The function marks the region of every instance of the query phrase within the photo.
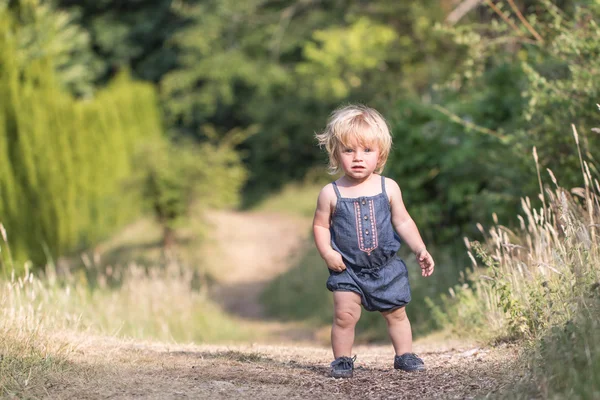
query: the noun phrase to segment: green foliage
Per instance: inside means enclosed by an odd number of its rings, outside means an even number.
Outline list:
[[[389,110],[391,100],[403,95],[403,90],[415,92],[415,86],[425,87],[433,74],[439,74],[443,67],[426,62],[424,50],[434,51],[443,46],[425,32],[443,13],[438,9],[429,7],[438,1],[397,3],[386,1],[371,2],[367,4],[339,0],[327,4],[315,3],[246,1],[243,5],[230,1],[207,1],[190,6],[185,10],[194,22],[173,37],[173,42],[180,51],[180,65],[164,76],[161,82],[169,122],[180,132],[196,134],[203,125],[209,123],[225,131],[235,127],[257,126],[258,133],[240,146],[246,157],[245,162],[252,174],[248,184],[248,203],[290,180],[301,180],[314,166],[323,164],[323,155],[315,145],[313,133],[321,129],[327,116],[342,101],[360,101]]]
[[[502,138],[491,134],[485,134],[465,126],[448,121],[447,116],[434,110],[432,106],[407,100],[397,104],[398,111],[390,118],[394,137],[394,145],[385,172],[398,181],[403,191],[403,196],[411,214],[429,242],[441,244],[459,242],[467,231],[472,231],[475,223],[490,220],[490,209],[503,216],[518,204],[518,194],[522,192],[524,186],[514,186],[510,183],[522,179],[523,170],[533,172],[533,166],[528,166],[511,157],[512,146],[503,143]],[[465,117],[484,127],[493,127],[513,116],[520,103],[519,88],[507,78],[515,75],[515,69],[504,65],[489,73],[487,81],[475,86],[470,94],[475,97],[472,103],[464,103],[458,96],[448,97],[445,106],[451,112]]]
[[[547,61],[542,64],[525,63],[524,68],[529,84],[528,89],[524,94],[528,101],[524,114],[527,124],[529,137],[536,143],[540,151],[540,164],[555,171],[561,168],[561,180],[568,185],[577,185],[580,181],[577,155],[571,151],[573,139],[559,128],[575,122],[582,136],[582,149],[591,161],[597,160],[593,157],[600,152],[600,137],[596,134],[590,134],[591,128],[599,125],[600,119],[594,107],[600,97],[600,70],[597,65],[600,54],[600,27],[597,23],[600,19],[600,4],[596,3],[585,7],[577,7],[572,18],[561,14],[558,10],[552,9],[554,18],[549,26],[552,28],[547,34],[552,41],[543,49],[547,52]]]
[[[143,139],[160,136],[161,128],[154,90],[146,84],[134,83],[124,74],[118,77],[92,99],[76,100],[64,90],[52,51],[35,53],[36,57],[23,59],[20,44],[28,35],[27,28],[24,33],[13,12],[5,8],[0,11],[0,63],[3,67],[0,71],[0,95],[4,100],[0,106],[0,213],[18,260],[29,256],[37,265],[102,237],[139,213],[134,197],[124,194],[123,182],[132,172],[132,155],[137,144]],[[19,11],[26,14],[27,6],[37,10],[38,4],[22,2]],[[54,41],[46,37],[44,42],[32,42],[43,50]]]
[[[313,33],[313,42],[308,42],[304,48],[304,54],[305,60],[296,65],[296,70],[302,78],[312,82],[314,93],[321,98],[330,98],[334,100],[347,98],[350,94],[352,89],[362,86],[362,78],[366,74],[379,70],[386,60],[393,44],[398,38],[396,32],[385,24],[379,24],[364,17],[358,19],[348,26],[340,27],[334,27],[324,30],[318,30]]]
[[[0,12],[5,13],[9,12],[14,16],[18,29],[14,30],[15,36],[14,41],[16,62],[21,68],[41,58],[51,59],[55,69],[57,81],[66,88],[77,95],[86,96],[91,96],[95,89],[93,85],[98,76],[100,61],[92,50],[88,32],[76,23],[76,17],[73,13],[57,10],[48,3],[41,0],[22,0],[14,1],[2,0],[0,4]]]
[[[479,127],[488,128],[498,134],[506,148],[505,157],[515,164],[518,180],[511,182],[518,187],[525,185],[530,187],[522,192],[529,194],[535,177],[522,167],[530,164],[529,149],[537,145],[541,169],[549,168],[560,173],[559,179],[568,187],[580,183],[579,157],[572,150],[575,143],[568,128],[574,122],[582,135],[582,150],[591,160],[600,150],[599,136],[589,134],[591,128],[598,123],[598,115],[592,111],[600,94],[600,73],[596,65],[600,50],[597,38],[600,32],[597,22],[600,17],[600,8],[596,1],[565,5],[567,13],[548,0],[536,1],[529,17],[530,27],[520,24],[511,9],[502,11],[503,17],[513,22],[507,25],[502,18],[493,19],[487,24],[474,24],[451,28],[441,28],[441,33],[453,38],[457,45],[463,48],[464,60],[455,77],[448,83],[448,87],[467,93],[483,84],[492,96],[461,96],[461,101],[473,104],[484,110],[491,110],[498,105],[507,110],[503,118],[492,120],[493,124],[472,114],[452,110],[464,125],[466,119]],[[490,82],[498,66],[510,65],[511,74],[504,77],[500,85]]]
[[[106,83],[119,71],[124,68],[129,69],[136,78],[158,82],[162,76],[176,66],[178,49],[168,43],[174,33],[187,26],[186,1],[158,0],[137,0],[133,2],[125,2],[117,0],[55,0],[58,6],[69,11],[87,31],[96,56],[97,75],[96,82]]]
[[[188,140],[175,144],[165,140],[160,140],[143,147],[136,156],[137,178],[136,186],[141,187],[141,195],[154,214],[157,220],[165,229],[165,245],[171,245],[172,238],[168,237],[175,225],[184,217],[188,215],[193,204],[200,204],[204,207],[218,208],[236,205],[241,188],[246,178],[246,173],[239,156],[234,150],[231,143],[224,142],[220,144],[205,143],[199,146]]]
[[[508,6],[501,11],[512,25],[484,5],[463,19],[470,22],[435,28],[453,7],[448,1],[400,2],[381,0],[366,3],[342,0],[326,3],[248,1],[241,5],[234,1],[136,1],[136,7],[112,0],[78,2],[62,0],[59,5],[78,11],[97,52],[106,62],[102,72],[106,78],[121,66],[130,65],[136,76],[160,82],[168,126],[178,133],[205,138],[202,127],[211,123],[219,132],[256,127],[257,133],[238,146],[250,174],[245,199],[249,204],[290,180],[301,180],[309,170],[324,164],[324,154],[316,148],[312,133],[321,130],[328,113],[342,102],[359,101],[376,107],[393,120],[396,146],[387,173],[409,185],[404,189],[427,236],[439,243],[453,243],[471,229],[475,221],[488,222],[491,208],[502,218],[514,212],[520,196],[536,189],[528,151],[537,143],[543,168],[566,164],[564,182],[575,183],[577,169],[570,148],[571,140],[562,127],[568,126],[574,115],[583,116],[597,95],[597,70],[592,62],[597,54],[597,3],[585,2],[587,9],[570,2],[557,2],[561,9],[544,0],[520,2],[521,10],[543,42],[536,39]],[[597,137],[588,135],[586,121],[584,152],[595,153]]]
[[[433,205],[422,213],[417,205],[416,218],[427,218],[427,226],[443,221],[452,226],[473,226],[475,221],[489,222],[489,217],[480,213],[494,210],[500,220],[510,220],[518,197],[535,194],[536,178],[529,150],[535,145],[539,150],[533,155],[540,171],[551,168],[565,186],[581,185],[583,166],[575,149],[578,143],[584,156],[592,161],[600,149],[598,137],[588,132],[600,121],[593,107],[598,97],[598,27],[596,21],[600,15],[597,3],[573,7],[568,14],[545,0],[538,4],[544,12],[530,15],[531,29],[516,30],[499,17],[486,25],[468,25],[455,28],[443,28],[442,32],[454,38],[465,54],[464,69],[444,88],[437,92],[445,106],[433,106],[442,113],[438,116],[421,112],[415,119],[423,125],[419,133],[424,137],[422,147],[432,146],[437,151],[452,154],[452,148],[442,148],[439,141],[431,140],[441,116],[453,123],[446,131],[463,130],[456,136],[463,141],[458,147],[467,168],[473,166],[471,171],[462,168],[464,184],[458,186],[459,192],[442,201],[458,211],[447,214],[447,219],[437,217],[441,212]],[[491,308],[499,307],[507,324],[500,329],[509,337],[536,338],[556,321],[556,310],[548,308],[548,304],[563,304],[576,284],[571,271],[564,276],[566,282],[558,283],[547,278],[528,280],[519,286],[514,284],[513,272],[499,269],[496,263],[486,262],[492,283],[476,282],[474,286],[486,296],[495,293]],[[415,185],[440,185],[447,179],[446,175],[461,171],[458,165],[448,164],[443,168],[434,162],[423,162],[415,168],[414,176],[421,170],[430,171],[434,178],[417,180]],[[567,126],[577,124],[580,133],[573,138]],[[442,190],[432,190],[432,196],[438,193],[453,193],[448,185]],[[489,261],[489,256],[479,249],[481,259]],[[460,88],[460,95],[452,95],[449,90]],[[442,223],[436,235],[447,231]],[[486,157],[478,160],[469,156],[482,154]],[[522,206],[526,210],[532,207],[529,200]],[[582,181],[590,183],[593,178],[584,176]],[[426,197],[418,200],[420,204],[429,202]],[[459,191],[473,183],[470,191]],[[504,9],[503,13],[506,17],[512,12]],[[403,176],[411,169],[404,167]],[[446,160],[444,155],[435,160]],[[593,165],[586,165],[594,172]],[[499,323],[490,323],[497,328]]]
[[[545,189],[543,205],[535,208],[528,198],[522,200],[523,215],[519,216],[520,228],[513,230],[497,224],[486,233],[486,243],[471,242],[467,245],[475,268],[469,275],[469,284],[453,290],[455,300],[433,310],[457,329],[464,331],[465,326],[482,336],[494,340],[519,340],[530,344],[522,359],[529,367],[529,371],[520,384],[505,394],[507,398],[594,398],[598,391],[598,367],[600,363],[600,353],[598,331],[600,259],[598,230],[600,214],[600,187],[591,167],[581,159],[581,168],[585,188],[573,190],[574,196],[560,187],[553,173],[548,171],[556,190]],[[476,265],[475,256],[483,263],[483,268]]]
[[[521,27],[516,30],[490,9],[483,10],[473,22],[452,27],[439,25],[435,32],[453,43],[452,52],[462,56],[453,76],[434,85],[428,97],[406,98],[396,103],[396,110],[388,113],[394,137],[394,145],[385,173],[399,182],[408,208],[428,243],[445,244],[458,250],[463,236],[481,238],[475,223],[492,223],[492,211],[511,226],[517,222],[512,219],[522,196],[533,196],[539,189],[531,156],[531,148],[537,145],[541,172],[550,167],[567,187],[581,184],[580,167],[573,137],[568,126],[575,122],[579,128],[582,151],[591,161],[600,150],[600,136],[589,131],[598,124],[598,114],[592,111],[599,96],[597,21],[600,15],[597,5],[571,7],[568,14],[547,1],[528,2],[529,18],[535,32],[544,39],[538,40],[519,21],[512,9],[502,9],[503,15]],[[449,268],[452,272],[449,281],[455,282],[466,264],[464,256],[458,256]]]

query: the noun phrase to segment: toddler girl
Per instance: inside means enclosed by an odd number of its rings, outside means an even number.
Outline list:
[[[361,313],[361,304],[367,311],[380,311],[386,319],[388,330],[395,351],[394,368],[406,371],[425,370],[423,361],[412,352],[412,336],[410,323],[406,315],[405,308],[411,298],[406,265],[397,255],[400,245],[398,234],[414,253],[421,268],[423,276],[430,276],[434,269],[434,261],[426,249],[416,226],[403,204],[400,188],[394,180],[379,175],[383,169],[390,151],[392,140],[386,121],[375,109],[353,105],[338,109],[331,116],[325,131],[317,135],[320,145],[325,147],[329,156],[329,166],[332,173],[341,171],[345,174],[339,179],[323,188],[319,195],[313,223],[314,237],[317,249],[329,268],[330,275],[327,281],[327,288],[333,292],[334,306],[334,317],[331,334],[332,347],[335,360],[331,364],[331,376],[338,378],[352,378],[354,359],[350,358],[354,339],[354,330]]]

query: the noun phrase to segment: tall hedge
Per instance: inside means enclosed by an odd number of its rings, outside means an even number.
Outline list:
[[[13,254],[20,259],[29,258],[36,264],[41,264],[50,256],[56,257],[102,237],[138,213],[139,202],[134,199],[134,191],[127,191],[127,182],[133,171],[132,159],[135,147],[144,140],[160,136],[162,127],[157,106],[156,93],[151,85],[134,82],[124,73],[119,76],[106,88],[87,98],[75,99],[57,79],[56,62],[41,44],[36,51],[23,52],[24,41],[20,31],[22,25],[8,8],[0,9],[0,130],[0,220],[6,228]],[[40,6],[32,2],[32,7]]]

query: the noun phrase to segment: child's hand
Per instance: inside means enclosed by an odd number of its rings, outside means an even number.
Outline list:
[[[422,271],[422,276],[426,277],[432,275],[434,268],[435,263],[432,257],[426,249],[422,249],[424,250],[419,251],[416,255],[417,260]]]
[[[340,272],[346,269],[346,267],[343,261],[342,257],[340,253],[332,249],[332,250],[325,255],[324,259],[326,263],[328,268],[336,272]]]

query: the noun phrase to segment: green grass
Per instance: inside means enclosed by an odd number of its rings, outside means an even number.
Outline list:
[[[328,275],[328,270],[316,250],[312,249],[306,253],[297,266],[272,281],[262,295],[261,300],[270,315],[283,320],[301,320],[318,328],[331,324],[333,312],[333,298],[331,293],[327,290],[325,285]],[[361,318],[357,326],[357,342],[364,342],[385,339],[387,330],[383,317],[377,313],[363,311]]]
[[[333,303],[331,293],[324,287],[328,274],[327,269],[316,250],[311,249],[302,257],[298,265],[273,280],[261,295],[261,301],[266,308],[269,314],[283,320],[306,320],[316,325],[330,322]]]
[[[283,320],[303,320],[317,327],[330,324],[333,313],[333,305],[332,294],[327,290],[325,285],[329,274],[326,266],[314,246],[308,246],[308,249],[297,265],[271,282],[261,296],[261,301],[270,315]],[[420,277],[420,270],[410,254],[406,254],[405,260],[408,267],[412,293],[412,301],[407,307],[407,312],[411,321],[415,337],[426,335],[437,328],[443,326],[443,321],[436,320],[438,315],[430,311],[432,302],[425,299],[431,297],[438,298],[440,290],[446,291],[448,283],[448,271],[441,270],[429,278]],[[378,341],[387,340],[387,327],[382,316],[376,312],[368,312],[363,310],[361,318],[357,326],[357,341]]]
[[[5,322],[0,332],[0,398],[42,398],[46,394],[45,387],[53,381],[58,380],[66,374],[77,368],[65,360],[66,356],[72,349],[67,344],[63,343],[57,338],[50,338],[40,333],[31,330],[27,330],[18,325],[8,326]]]
[[[529,399],[534,398],[583,400],[600,398],[600,296],[596,293],[588,293],[581,298],[577,314],[572,319],[561,325],[554,325],[543,335],[528,344],[529,349],[522,357],[522,362],[529,366],[528,371],[516,385],[499,396],[504,399]]]
[[[324,184],[287,184],[280,192],[273,194],[253,207],[253,210],[260,211],[264,211],[277,212],[306,217],[312,217],[315,209],[318,195]]]
[[[519,226],[513,229],[497,224],[485,232],[485,243],[469,242],[469,253],[477,267],[469,276],[470,285],[456,288],[453,299],[435,310],[457,330],[481,332],[492,341],[510,340],[527,348],[520,362],[528,367],[528,373],[521,383],[502,395],[507,398],[600,399],[600,230],[600,183],[590,173],[590,168],[582,162],[584,188],[578,188],[568,191],[559,186],[554,174],[548,171],[555,188],[543,190],[543,203],[535,205],[529,198],[523,199]],[[466,316],[462,321],[456,316]]]
[[[541,395],[555,398],[582,399],[595,399],[600,398],[600,298],[596,291],[594,299],[582,300],[586,305],[581,304],[579,313],[570,321],[561,326],[555,326],[538,341],[534,353],[533,371],[532,376],[538,384],[537,390]]]

